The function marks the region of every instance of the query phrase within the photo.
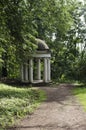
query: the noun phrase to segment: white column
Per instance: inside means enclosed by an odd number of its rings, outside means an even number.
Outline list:
[[[37,62],[37,79],[40,80],[41,80],[41,68],[40,59],[38,59]]]
[[[48,59],[44,58],[44,82],[47,82],[47,60]]]
[[[47,78],[49,82],[51,79],[51,75],[50,62],[50,58],[48,58],[47,61]]]
[[[21,68],[21,80],[24,81],[24,65],[22,63]]]
[[[32,84],[33,80],[33,59],[30,59],[29,64],[29,82],[31,82]]]
[[[28,81],[28,64],[25,64],[25,81]]]

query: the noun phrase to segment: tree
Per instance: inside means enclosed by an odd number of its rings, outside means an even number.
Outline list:
[[[74,7],[73,5],[73,10],[71,10],[72,17],[74,22],[73,23],[73,24],[66,34],[64,35],[57,36],[56,34],[56,40],[54,41],[54,45],[55,43],[53,50],[54,48],[54,58],[52,64],[52,74],[53,78],[59,79],[60,78],[61,80],[70,79],[78,80],[82,79],[81,77],[83,77],[83,80],[84,81],[86,81],[86,80],[84,80],[85,79],[85,75],[86,75],[84,71],[85,69],[85,61],[84,63],[85,58],[84,53],[85,55],[85,50],[84,48],[81,52],[80,50],[82,50],[79,48],[84,47],[85,49],[85,34],[86,36],[85,32],[86,28],[85,30],[85,25],[82,21],[81,17],[83,16],[82,9],[83,9],[83,5],[80,4],[82,3],[76,3]],[[80,56],[81,58],[83,60],[80,60]],[[81,63],[82,61],[83,65],[81,65]],[[81,76],[80,75],[84,75],[83,76],[79,77]],[[58,40],[58,44],[57,42]],[[60,38],[62,39],[59,39]],[[80,69],[81,68],[83,69]]]
[[[79,13],[80,15],[79,9],[80,5],[78,5],[76,1],[66,0],[46,0],[39,0],[41,1],[33,0],[35,1],[29,0],[12,0],[4,1],[6,0],[1,0],[0,3],[0,25],[1,23],[0,32],[0,63],[2,63],[1,71],[3,72],[3,69],[7,71],[8,73],[8,77],[18,77],[19,75],[19,66],[21,62],[25,62],[30,56],[31,58],[31,54],[36,52],[36,47],[37,49],[35,38],[39,38],[45,40],[49,46],[52,52],[52,74],[53,78],[61,78],[63,75],[68,76],[73,72],[74,72],[74,64],[76,60],[79,55],[79,51],[77,48],[77,44],[81,42],[84,39],[85,42],[84,31],[84,29],[82,32],[82,28],[79,17],[80,18]],[[54,41],[53,39],[54,36]]]

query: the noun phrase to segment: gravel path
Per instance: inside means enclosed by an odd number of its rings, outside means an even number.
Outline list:
[[[67,85],[63,84],[64,85],[59,85],[57,88],[53,87],[54,88],[48,87],[41,87],[41,89],[45,90],[47,94],[47,100],[43,103],[41,105],[34,113],[21,121],[17,127],[17,128],[11,130],[86,130],[86,114],[83,109],[80,105],[78,101],[76,99],[71,93],[72,86],[71,85]]]

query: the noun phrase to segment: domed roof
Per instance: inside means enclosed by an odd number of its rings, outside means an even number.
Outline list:
[[[46,42],[40,39],[36,38],[35,40],[36,40],[38,46],[37,50],[41,51],[48,50],[49,50],[49,48],[47,44],[45,43]]]

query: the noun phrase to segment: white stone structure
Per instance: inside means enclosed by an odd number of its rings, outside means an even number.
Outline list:
[[[47,83],[51,81],[51,74],[50,61],[51,55],[48,47],[46,43],[43,41],[39,39],[35,39],[37,40],[38,50],[37,48],[37,52],[34,56],[33,54],[31,59],[27,59],[29,60],[27,62],[22,64],[21,67],[21,81],[23,82],[38,83],[42,82]],[[36,79],[32,78],[34,77],[34,61],[37,66],[36,75]],[[35,59],[36,61],[33,60]],[[43,69],[42,67],[43,65]],[[42,71],[44,72],[41,72]]]

